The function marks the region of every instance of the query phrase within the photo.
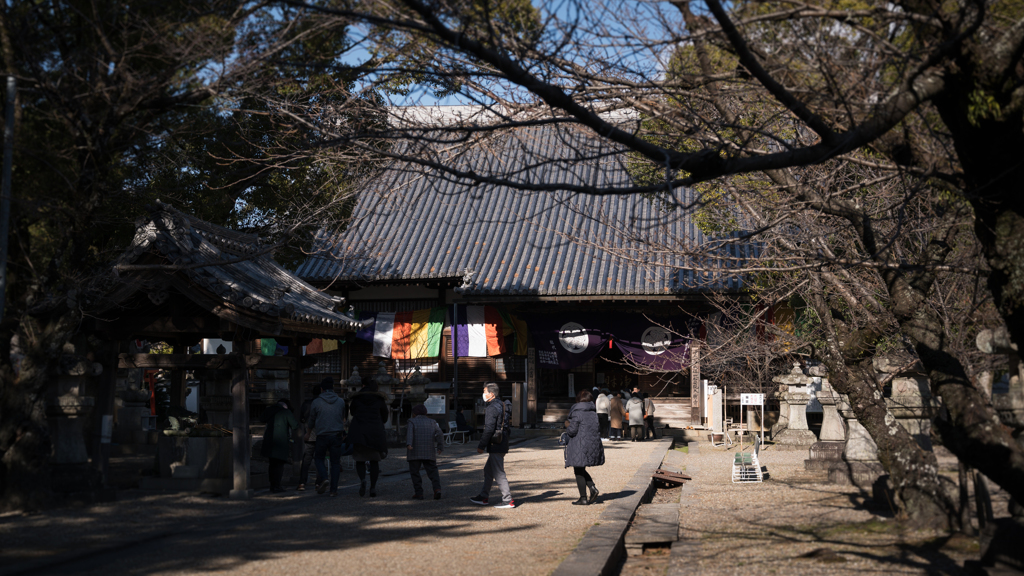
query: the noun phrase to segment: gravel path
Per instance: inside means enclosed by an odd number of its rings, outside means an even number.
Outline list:
[[[562,452],[554,438],[531,440],[513,448],[505,463],[518,509],[508,510],[472,505],[467,499],[479,492],[485,456],[474,454],[442,463],[443,500],[412,501],[409,476],[401,474],[382,478],[376,498],[360,498],[355,494],[354,474],[345,471],[339,498],[292,492],[287,497],[259,497],[246,503],[184,495],[138,495],[121,502],[80,510],[55,511],[33,516],[0,515],[0,538],[4,543],[0,559],[0,574],[12,573],[20,567],[14,562],[148,537],[152,539],[45,569],[34,573],[107,574],[115,565],[119,574],[190,574],[217,570],[237,574],[382,574],[543,574],[551,572],[575,547],[606,505],[579,507],[569,504],[578,497],[571,471],[563,469]],[[606,444],[607,465],[591,470],[597,484],[609,500],[615,498],[652,451],[654,443],[622,443]]]

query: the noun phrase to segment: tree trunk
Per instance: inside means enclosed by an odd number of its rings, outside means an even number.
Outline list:
[[[0,366],[0,465],[0,510],[33,510],[43,508],[52,500],[50,488],[50,466],[51,448],[46,411],[46,398],[49,385],[53,381],[63,347],[79,324],[80,315],[62,305],[59,310],[46,315],[21,317],[18,333],[21,351],[24,356],[16,365],[9,354],[4,354]]]
[[[937,462],[934,453],[922,449],[910,433],[900,425],[889,411],[875,379],[871,352],[872,330],[864,330],[840,336],[840,327],[831,319],[831,311],[820,292],[811,295],[810,302],[825,325],[826,343],[821,353],[829,373],[830,383],[835,390],[848,396],[853,412],[877,445],[879,460],[889,476],[889,483],[898,517],[912,527],[926,527],[952,529],[959,528],[959,510],[953,494],[952,482],[939,476]]]

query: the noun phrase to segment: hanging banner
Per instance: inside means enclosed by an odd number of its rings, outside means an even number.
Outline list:
[[[640,367],[659,372],[675,372],[687,369],[689,365],[689,336],[696,325],[687,318],[654,318],[639,314],[606,315],[607,329],[613,336],[614,343],[624,355],[626,360]]]
[[[494,356],[511,353],[525,354],[526,337],[525,339],[526,326],[521,320],[492,306],[459,305],[453,328],[455,335],[453,342],[457,346],[456,350],[459,357],[481,357]],[[509,350],[505,338],[515,333],[514,349]]]
[[[531,316],[527,321],[536,346],[538,367],[567,370],[582,365],[601,352],[608,340],[604,330],[596,326],[592,314],[584,313],[576,314],[566,313]]]
[[[432,308],[403,312],[360,312],[359,320],[374,319],[374,324],[356,331],[356,338],[374,343],[373,355],[398,359],[412,359],[439,356],[442,330],[445,319],[445,307]]]

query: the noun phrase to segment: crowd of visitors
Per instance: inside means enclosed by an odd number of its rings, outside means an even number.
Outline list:
[[[340,457],[352,454],[360,483],[359,496],[375,497],[380,470],[379,463],[389,453],[384,425],[389,417],[387,398],[372,382],[354,394],[348,403],[335,392],[333,379],[327,377],[320,383],[320,395],[300,406],[298,421],[284,398],[266,410],[262,418],[267,425],[263,439],[262,454],[268,458],[271,492],[282,492],[283,468],[288,459],[293,433],[297,432],[304,445],[297,490],[305,491],[311,463],[316,466],[315,489],[336,497],[341,471]],[[564,446],[565,468],[572,467],[580,497],[573,505],[588,505],[597,502],[600,492],[587,468],[602,466],[605,461],[603,442],[622,439],[627,425],[633,442],[656,436],[653,419],[655,408],[652,398],[638,390],[612,392],[594,387],[593,391],[581,390],[571,408],[560,443]],[[498,508],[516,508],[505,470],[504,459],[509,450],[511,402],[500,399],[498,385],[490,382],[483,390],[484,420],[482,429],[470,427],[460,407],[456,414],[457,429],[474,435],[480,433],[476,452],[488,455],[483,468],[483,482],[479,494],[469,499],[473,504],[490,505],[490,489],[496,484],[501,496]],[[444,449],[444,435],[437,421],[429,417],[425,405],[413,406],[406,430],[406,457],[413,486],[413,499],[424,500],[421,469],[426,471],[435,499],[441,499],[442,489],[436,459]],[[348,418],[350,422],[346,435],[345,423]]]

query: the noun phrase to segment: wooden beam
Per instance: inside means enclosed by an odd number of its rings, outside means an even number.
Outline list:
[[[316,360],[312,357],[301,357],[263,356],[256,354],[135,354],[121,353],[118,358],[118,368],[199,369],[233,369],[237,368],[282,369],[304,369],[310,367]]]

